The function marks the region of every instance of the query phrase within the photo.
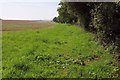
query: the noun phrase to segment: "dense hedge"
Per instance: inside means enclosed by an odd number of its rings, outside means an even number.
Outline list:
[[[103,44],[106,45],[110,44],[114,46],[113,47],[114,50],[118,49],[119,51],[120,43],[120,5],[119,7],[118,3],[95,3],[94,6],[95,6],[94,9],[91,10],[91,21],[90,26],[95,28],[97,35],[98,40]]]
[[[85,30],[90,31],[98,35],[96,35],[98,41],[100,41],[103,45],[107,46],[108,45],[112,45],[113,48],[112,49],[117,51],[118,53],[120,50],[120,2],[116,3],[117,2],[111,2],[107,3],[109,2],[104,3],[100,2],[99,3],[95,2],[97,3],[83,2],[62,2],[60,3],[61,7],[60,6],[58,10],[59,16],[57,18],[57,22],[64,23],[73,23],[73,22],[80,25],[84,27]]]

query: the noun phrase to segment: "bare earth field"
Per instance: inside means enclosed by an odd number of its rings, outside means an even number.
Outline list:
[[[27,30],[36,29],[49,27],[53,26],[55,23],[49,21],[35,20],[2,20],[2,31],[18,31]],[[1,31],[1,30],[0,29],[0,31]]]

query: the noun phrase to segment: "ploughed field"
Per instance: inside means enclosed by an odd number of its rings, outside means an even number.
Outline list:
[[[73,25],[64,24],[60,24],[49,22],[28,21],[3,21],[3,25],[2,44],[2,60],[3,66],[2,64],[3,74],[3,78],[110,78],[114,77],[115,79],[118,75],[117,74],[118,69],[117,64],[114,59],[112,54],[111,54],[106,50],[99,44],[93,40],[93,34],[86,32],[81,28]]]
[[[2,31],[19,31],[26,30],[37,29],[53,26],[51,25],[55,24],[49,21],[35,20],[31,21],[33,20],[2,20]]]

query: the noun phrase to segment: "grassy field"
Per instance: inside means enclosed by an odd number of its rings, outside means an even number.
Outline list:
[[[119,70],[116,64],[112,54],[111,54],[100,45],[96,42],[92,40],[94,35],[84,31],[84,30],[78,27],[73,25],[61,24],[55,24],[50,27],[41,29],[31,30],[31,29],[26,31],[22,30],[23,31],[7,31],[3,32],[3,58],[2,56],[3,62],[3,78],[37,78],[65,78],[110,78],[115,77],[119,76],[115,73]],[[7,26],[14,27],[10,25],[9,25]],[[25,24],[24,26],[21,27],[25,27]]]

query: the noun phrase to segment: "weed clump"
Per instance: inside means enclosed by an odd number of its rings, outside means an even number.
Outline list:
[[[31,68],[29,66],[22,63],[19,63],[14,65],[15,69],[25,71],[27,71]]]

